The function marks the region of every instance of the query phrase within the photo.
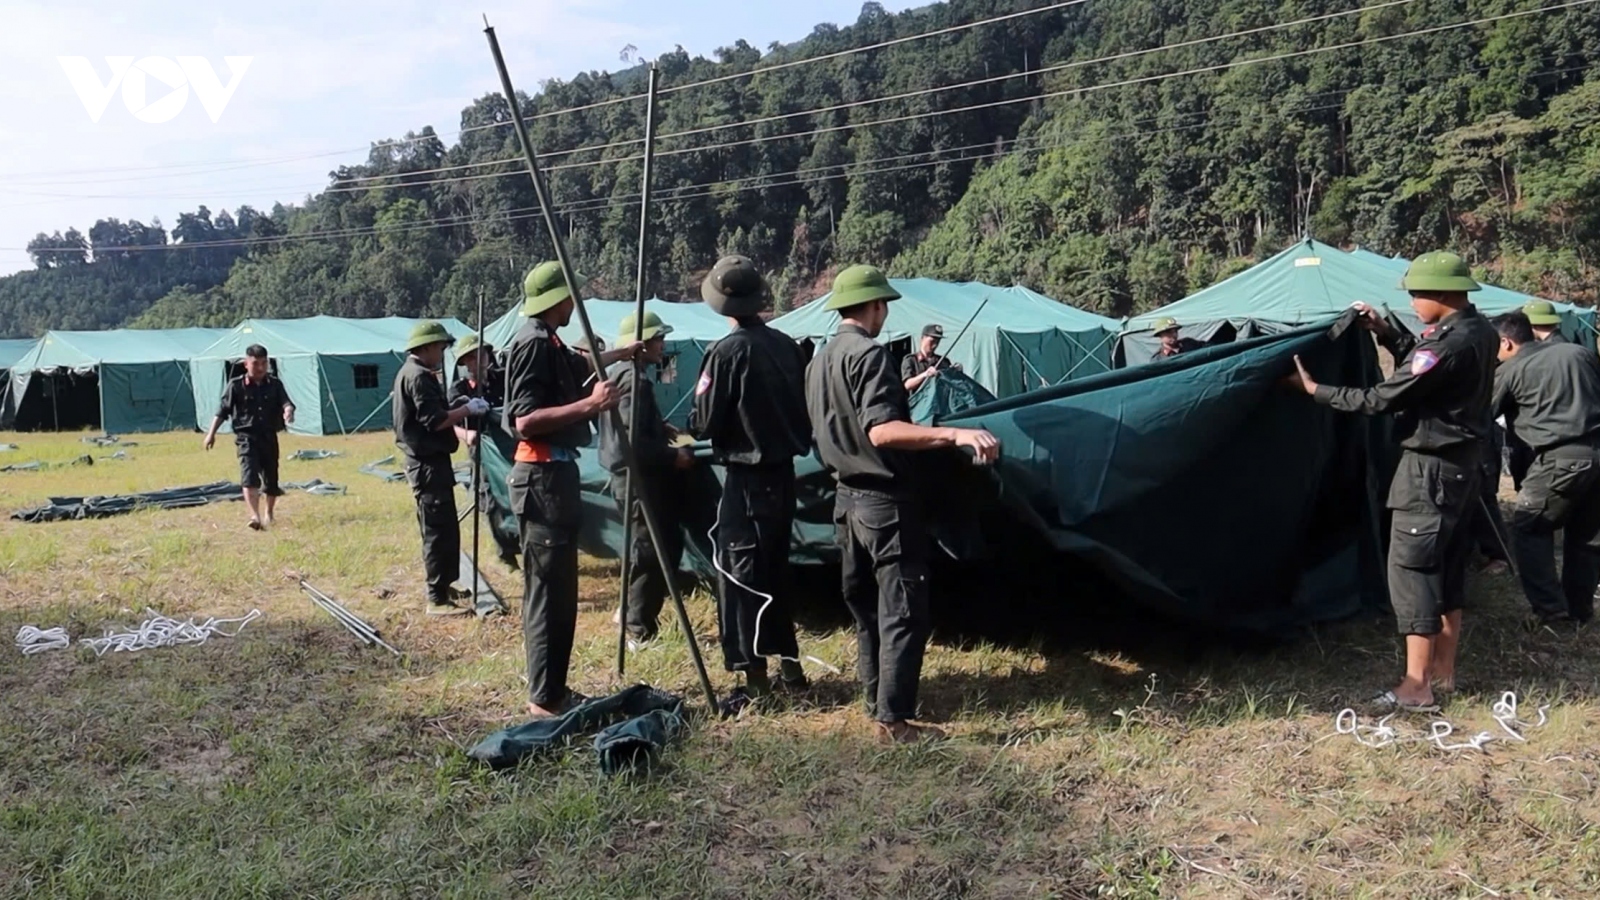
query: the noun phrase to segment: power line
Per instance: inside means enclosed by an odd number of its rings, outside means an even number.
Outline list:
[[[664,95],[785,69],[880,49],[969,29],[973,27],[1007,21],[1082,4],[1088,0],[1067,0],[1046,6],[1003,15],[980,21],[886,41],[864,47],[840,51],[816,57],[810,57],[713,78],[661,90],[659,94]]]
[[[657,150],[657,158],[684,155],[820,135],[959,114],[1164,80],[1372,45],[1525,16],[1592,4],[1598,0],[1574,0],[1560,5],[1491,16],[1463,22],[1298,51],[1232,61],[1207,66],[958,107],[823,127],[806,131],[762,136],[693,147]],[[323,192],[341,193],[390,188],[407,188],[515,176],[519,170],[382,185],[334,185]],[[1210,41],[1265,31],[1268,27],[1116,55],[1102,59],[1082,61],[1049,67],[1048,71],[1081,66]],[[554,165],[548,171],[573,170],[642,160],[642,154],[629,156]],[[513,164],[517,161],[509,158],[449,167],[435,172]],[[629,141],[544,154],[560,155],[625,146],[639,141]],[[411,177],[432,172],[425,170],[411,173],[365,177],[370,180]],[[1364,12],[1412,2],[1408,0],[1396,0],[1352,12]],[[827,111],[874,104],[882,100],[865,100],[822,110]],[[714,130],[772,120],[778,117],[718,127]],[[682,132],[660,136],[662,140],[690,133]],[[936,90],[951,90],[970,85],[954,85]],[[1288,24],[1304,24],[1327,15]]]
[[[672,87],[659,92],[667,94],[792,67],[830,60],[1042,13],[1080,4],[1088,0],[1068,0],[1047,6],[993,17],[883,42],[814,57],[807,57]],[[218,161],[211,163],[186,163],[143,166],[50,171],[29,176],[25,173],[8,173],[7,179],[62,175],[93,174],[110,171],[142,172],[195,167],[227,166],[219,171],[300,161],[372,150],[376,146],[396,146],[450,136],[459,137],[471,133],[505,127],[510,122],[497,122],[467,127],[459,130],[374,143],[367,146],[291,157],[272,157],[249,161]],[[530,115],[529,120],[540,120],[607,107],[645,98],[646,94],[642,92],[578,106],[558,109]],[[96,179],[100,181],[130,180],[126,179]],[[57,183],[33,181],[35,185]]]
[[[1324,47],[1254,58],[1177,72],[1159,74],[1110,83],[1070,89],[1022,99],[1035,100],[1053,97],[1082,94],[1109,88],[1156,81],[1180,76],[1311,55],[1429,34],[1545,12],[1590,5],[1600,0],[1572,0],[1560,5],[1493,16],[1462,22]],[[363,227],[347,230],[278,236],[268,239],[243,239],[215,242],[203,242],[156,245],[115,249],[132,251],[170,249],[188,249],[206,246],[246,246],[290,240],[355,236],[407,230],[411,227],[443,227],[469,221],[479,221],[477,216],[462,216],[426,223],[414,223],[410,226],[395,226],[391,228]],[[885,124],[890,121],[924,118],[930,115],[948,115],[1020,101],[1010,100],[952,110],[908,116],[889,120],[877,120],[859,125]],[[678,151],[668,153],[695,152],[761,142],[764,138]],[[831,128],[803,134],[775,136],[771,138],[796,137],[837,130]],[[568,167],[579,167],[626,161],[622,160],[607,160],[593,163],[575,164]],[[603,198],[595,198],[581,203],[594,203]],[[497,174],[474,177],[503,177]],[[614,201],[610,198],[605,198],[605,206]],[[779,186],[783,184],[768,184],[760,187]],[[985,157],[967,157],[966,159],[980,159]],[[463,181],[471,179],[449,179],[453,181]],[[683,199],[681,196],[663,199]]]

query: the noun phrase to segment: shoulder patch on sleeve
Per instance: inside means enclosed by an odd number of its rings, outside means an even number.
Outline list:
[[[1413,376],[1419,376],[1427,372],[1436,366],[1440,358],[1439,354],[1432,350],[1418,350],[1413,355],[1411,363],[1411,372]]]
[[[712,380],[709,371],[702,373],[696,385],[695,392],[697,396],[705,394],[711,388]]]

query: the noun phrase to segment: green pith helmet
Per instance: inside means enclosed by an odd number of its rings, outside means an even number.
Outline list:
[[[835,278],[830,296],[825,306],[825,310],[841,310],[877,300],[898,300],[902,295],[891,286],[887,277],[880,269],[869,265],[856,265],[841,271]]]
[[[1558,326],[1561,320],[1552,303],[1548,301],[1534,301],[1525,305],[1521,310],[1531,324],[1535,326]]]
[[[1170,331],[1175,331],[1180,329],[1180,325],[1174,318],[1168,317],[1163,317],[1155,320],[1152,326],[1152,330],[1155,335],[1159,336]]]
[[[1476,292],[1482,288],[1471,276],[1469,267],[1461,257],[1448,251],[1435,251],[1418,256],[1410,265],[1400,284],[1402,289],[1411,292]]]
[[[648,341],[659,336],[663,336],[672,332],[674,327],[663,323],[656,313],[647,311],[644,316],[642,336],[642,341]],[[630,313],[621,320],[618,332],[618,347],[628,346],[634,343],[637,324],[635,314]]]
[[[428,320],[417,323],[410,333],[405,350],[409,352],[428,345],[438,343],[453,344],[456,340],[440,322]]]
[[[525,302],[521,313],[527,317],[533,317],[543,313],[572,297],[560,264],[556,261],[546,261],[535,267],[525,278],[524,287]],[[573,288],[581,290],[583,286],[583,278],[575,274],[578,284]]]
[[[767,307],[770,297],[767,283],[753,261],[741,255],[729,255],[718,260],[702,283],[702,297],[711,309],[720,315],[736,318],[757,315]]]
[[[457,341],[455,345],[455,356],[459,360],[479,350],[481,345],[477,333],[470,333]],[[492,356],[494,348],[486,343],[482,345]]]

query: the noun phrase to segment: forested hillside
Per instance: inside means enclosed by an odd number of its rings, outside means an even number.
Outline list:
[[[872,260],[901,274],[1025,284],[1074,304],[1116,316],[1166,303],[1310,232],[1322,240],[1405,254],[1450,245],[1508,285],[1588,303],[1600,292],[1600,3],[1509,0],[1266,1],[1262,0],[955,0],[893,15],[870,2],[850,27],[820,26],[802,42],[760,50],[740,41],[707,60],[678,52],[662,56],[655,199],[647,281],[654,294],[692,297],[700,276],[721,252],[747,252],[772,273],[783,305],[811,297],[836,264]],[[501,97],[487,96],[466,107],[454,131],[423,129],[374,145],[367,162],[331,173],[328,188],[302,206],[184,215],[172,230],[111,222],[35,240],[38,271],[0,279],[0,331],[30,335],[45,327],[221,325],[247,316],[468,314],[480,288],[500,307],[515,293],[526,265],[550,251]],[[600,296],[631,297],[637,248],[645,69],[544,83],[525,102],[575,258]],[[117,241],[176,244],[165,250],[123,251]],[[511,63],[526,55],[505,35]]]

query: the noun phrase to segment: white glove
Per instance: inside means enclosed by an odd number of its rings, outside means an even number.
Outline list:
[[[466,405],[468,414],[474,416],[480,416],[488,413],[491,409],[491,405],[483,398],[475,397],[469,399]]]

